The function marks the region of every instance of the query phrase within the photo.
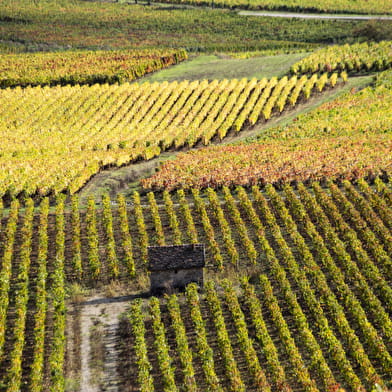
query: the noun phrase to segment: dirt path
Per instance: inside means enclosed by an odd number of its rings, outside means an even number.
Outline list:
[[[261,16],[265,17],[286,18],[316,19],[323,19],[346,20],[392,20],[392,16],[361,15],[333,14],[309,14],[303,13],[281,12],[252,11],[239,11],[237,15],[248,16]]]
[[[150,176],[166,157],[171,157],[174,153],[165,152],[158,157],[150,160],[137,162],[120,168],[112,168],[103,170],[90,179],[90,180],[79,192],[80,202],[82,205],[86,204],[89,196],[93,194],[101,194],[106,191],[108,191],[111,197],[114,199],[117,193],[126,188],[130,188],[132,184],[136,185],[141,178]],[[100,200],[98,197],[97,199],[98,203]]]
[[[81,304],[81,315],[80,319],[81,327],[81,359],[80,382],[80,391],[85,392],[119,392],[119,378],[117,372],[117,360],[118,356],[117,343],[117,333],[119,325],[119,315],[126,311],[129,301],[134,298],[130,296],[113,298],[94,297]],[[103,358],[93,358],[97,353],[93,351],[101,352]],[[98,346],[102,350],[96,350]]]

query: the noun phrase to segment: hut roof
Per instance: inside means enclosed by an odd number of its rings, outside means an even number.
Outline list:
[[[189,244],[185,245],[161,246],[152,246],[148,247],[149,270],[152,271],[162,271],[184,269],[201,268],[205,266],[205,255],[204,244]]]

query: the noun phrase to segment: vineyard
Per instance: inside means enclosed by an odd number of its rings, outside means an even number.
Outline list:
[[[184,48],[191,53],[208,52],[234,52],[264,50],[284,50],[297,48],[306,48],[316,44],[321,45],[371,40],[392,39],[392,21],[384,21],[371,24],[366,21],[311,20],[302,20],[294,18],[286,19],[241,16],[230,10],[206,7],[197,7],[189,8],[172,5],[152,4],[148,7],[136,4],[130,4],[120,1],[115,4],[108,2],[69,0],[38,0],[38,8],[35,1],[17,0],[3,0],[0,4],[0,50],[33,52],[38,51],[80,50],[78,49],[97,50]],[[367,2],[360,0],[364,4],[368,4],[372,13],[381,2],[374,0]],[[379,32],[377,37],[369,36],[369,30]],[[341,4],[342,0],[333,3]]]
[[[392,19],[369,19],[367,14],[392,15],[392,0],[220,0],[165,0],[161,2],[126,0],[0,0],[0,392],[392,392]],[[355,20],[282,18],[242,15],[238,8],[357,15]],[[153,270],[155,250],[163,271]],[[157,283],[166,292],[155,297]],[[174,252],[186,249],[181,258]]]
[[[63,196],[58,196],[54,211],[49,210],[48,198],[43,199],[37,213],[30,198],[22,205],[15,201],[1,223],[0,248],[2,252],[0,322],[1,379],[6,391],[62,391],[64,387],[65,335],[65,299],[68,282],[78,282],[85,286],[96,287],[116,279],[132,282],[146,272],[147,246],[204,242],[207,247],[207,272],[221,271],[223,276],[239,270],[241,275],[251,272],[261,277],[251,284],[243,280],[240,294],[227,281],[214,285],[209,282],[203,295],[199,295],[195,287],[189,285],[185,297],[177,295],[160,302],[153,298],[148,301],[148,316],[140,311],[140,299],[132,303],[129,316],[122,321],[121,336],[123,355],[118,371],[124,383],[124,390],[160,391],[173,390],[277,390],[336,391],[340,385],[349,391],[369,390],[374,383],[389,385],[392,364],[391,351],[392,327],[389,313],[392,305],[391,212],[392,188],[377,177],[373,186],[361,179],[355,186],[345,180],[340,187],[331,182],[322,188],[316,181],[309,189],[299,182],[295,188],[287,185],[279,193],[269,184],[264,191],[255,186],[248,190],[240,187],[232,192],[225,186],[220,194],[213,190],[154,194],[142,197],[135,192],[131,208],[122,196],[112,201],[105,195],[98,206],[91,198],[86,210],[79,210],[77,195],[68,204]],[[24,334],[27,327],[32,333]]]
[[[379,80],[380,87],[369,87],[358,92],[350,92],[335,100],[322,105],[316,110],[298,117],[288,126],[271,128],[259,134],[257,141],[234,145],[218,146],[182,153],[174,159],[163,164],[158,172],[151,177],[141,181],[144,188],[157,190],[196,187],[203,188],[209,186],[213,187],[272,183],[277,184],[299,180],[303,181],[322,180],[326,178],[339,180],[343,178],[352,180],[360,177],[384,174],[391,175],[392,165],[392,144],[391,133],[392,121],[390,108],[392,104],[392,90],[384,85],[390,80],[391,72],[387,71]]]
[[[254,79],[174,82],[111,85],[38,87],[6,89],[0,91],[0,137],[8,142],[0,147],[0,195],[12,197],[19,195],[45,195],[67,191],[72,194],[79,190],[87,181],[103,167],[110,165],[119,166],[141,159],[150,159],[169,149],[192,147],[199,143],[206,146],[214,140],[223,140],[229,132],[239,133],[245,126],[265,121],[315,94],[332,87],[341,81],[337,74],[324,74],[320,76],[287,77],[258,80]],[[344,72],[340,75],[345,82],[347,76]]]
[[[104,83],[122,83],[130,81],[149,73],[177,63],[186,59],[188,54],[183,50],[146,50],[142,51],[87,51],[26,54],[0,55],[0,88],[19,86],[52,85],[66,85]]]
[[[305,181],[323,180],[327,178],[339,180],[344,179],[354,180],[362,176],[372,177],[383,174],[391,176],[392,160],[391,154],[392,148],[391,136],[382,134],[367,136],[346,136],[329,138],[313,137],[310,144],[309,139],[291,141],[283,144],[280,141],[231,146],[218,146],[192,152],[179,154],[175,160],[164,163],[159,172],[150,177],[141,181],[142,185],[147,189],[153,190],[187,188],[193,187],[204,188],[209,186],[218,188],[224,185],[231,186],[273,183],[278,186],[284,183],[300,180]]]
[[[292,66],[291,71],[294,74],[312,73],[322,72],[345,71],[352,73],[375,71],[380,71],[392,67],[392,41],[384,41],[379,43],[369,43],[365,42],[360,44],[336,46],[332,46],[315,51],[311,55],[300,61]]]

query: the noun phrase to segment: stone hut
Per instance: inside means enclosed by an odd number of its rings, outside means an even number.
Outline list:
[[[150,290],[153,295],[158,295],[167,292],[171,292],[177,290],[183,290],[190,283],[194,282],[201,286],[203,285],[203,268],[205,265],[205,249],[203,244],[191,244],[189,245],[159,246],[152,246],[148,247],[148,253],[151,289]]]

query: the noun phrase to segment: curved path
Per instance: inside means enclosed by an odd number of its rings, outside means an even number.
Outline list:
[[[244,11],[246,10],[237,12],[239,15],[248,16],[256,16],[288,18],[314,19],[324,19],[347,20],[392,20],[392,16],[386,16],[364,15],[360,15],[338,14],[309,14],[303,13],[281,12],[255,11]]]

